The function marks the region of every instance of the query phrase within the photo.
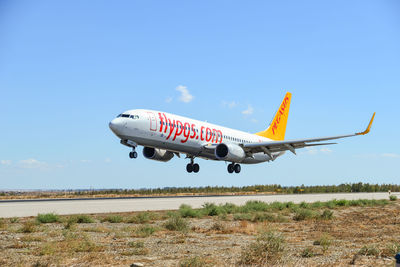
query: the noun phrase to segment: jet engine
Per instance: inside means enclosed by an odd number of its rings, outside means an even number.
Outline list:
[[[217,146],[215,150],[215,156],[220,160],[222,160],[234,162],[241,162],[246,156],[245,152],[242,147],[236,144],[229,144],[222,143],[218,145]]]
[[[174,154],[172,152],[162,149],[155,148],[149,147],[144,147],[143,150],[143,154],[145,158],[158,161],[166,162],[173,158]]]

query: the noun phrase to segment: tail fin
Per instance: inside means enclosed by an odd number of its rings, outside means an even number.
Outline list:
[[[281,104],[279,109],[276,113],[274,118],[271,123],[267,129],[261,132],[256,133],[256,135],[265,137],[270,139],[278,141],[279,140],[284,140],[286,128],[287,120],[288,118],[291,99],[291,93],[287,92]]]

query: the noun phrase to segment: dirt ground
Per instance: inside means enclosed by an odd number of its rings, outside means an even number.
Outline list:
[[[295,266],[394,266],[394,251],[400,247],[392,248],[400,243],[400,201],[394,201],[387,205],[370,207],[337,207],[332,209],[334,218],[325,220],[317,219],[294,220],[292,214],[286,210],[277,212],[284,219],[275,222],[267,221],[257,222],[235,219],[233,215],[208,216],[201,218],[184,218],[189,224],[188,230],[168,230],[164,223],[168,220],[167,212],[149,212],[150,218],[142,221],[128,219],[137,215],[137,213],[129,213],[111,214],[117,217],[114,221],[122,218],[122,222],[111,222],[112,218],[107,221],[104,214],[93,214],[89,216],[95,221],[91,223],[68,223],[68,216],[60,216],[61,221],[53,223],[36,223],[36,217],[3,219],[0,228],[0,266],[129,266],[134,263],[140,263],[144,266],[238,266],[244,251],[254,242],[260,232],[272,230],[283,235],[285,239],[282,256],[278,262],[270,265]],[[324,245],[320,240],[329,240]]]

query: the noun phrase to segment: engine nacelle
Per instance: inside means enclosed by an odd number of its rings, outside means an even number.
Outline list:
[[[246,156],[244,149],[238,145],[234,144],[228,144],[222,143],[218,145],[217,146],[215,150],[215,156],[220,160],[222,160],[234,162],[241,162]]]
[[[166,162],[173,158],[174,154],[172,152],[162,149],[155,148],[149,147],[144,147],[143,150],[143,154],[145,158],[158,161]]]

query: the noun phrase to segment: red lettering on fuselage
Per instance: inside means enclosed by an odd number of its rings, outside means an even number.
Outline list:
[[[168,133],[166,140],[172,138],[172,141],[175,141],[180,135],[181,137],[180,143],[186,143],[189,139],[196,140],[201,139],[199,140],[204,141],[215,143],[222,143],[223,137],[222,131],[217,129],[212,129],[208,127],[202,126],[198,129],[194,123],[191,124],[187,122],[182,122],[179,120],[172,120],[167,117],[165,113],[159,113],[160,127],[160,132]]]

